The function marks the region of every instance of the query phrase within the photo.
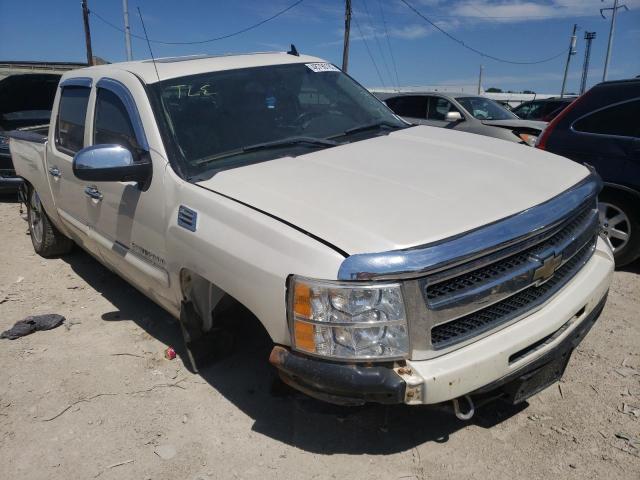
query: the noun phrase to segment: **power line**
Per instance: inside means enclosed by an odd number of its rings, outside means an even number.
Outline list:
[[[287,7],[273,15],[259,22],[231,33],[209,39],[197,41],[167,41],[151,39],[148,39],[149,42],[158,44],[169,45],[192,45],[209,43],[233,37],[257,28],[274,19],[282,15],[302,3],[305,0],[298,0]],[[91,8],[90,13],[107,25],[123,33],[126,31],[104,18],[92,9]],[[136,35],[131,32],[131,36],[143,40],[147,40],[144,36]]]
[[[397,87],[399,88],[400,85],[398,73],[396,61],[393,52],[391,45],[389,33],[388,32],[386,20],[381,0],[378,0],[378,4],[380,11],[386,37],[387,44],[388,48],[391,58],[395,74]]]
[[[393,77],[390,70],[388,65],[379,39],[376,30],[376,28],[371,15],[367,4],[367,0],[362,0],[362,4],[363,4],[367,15],[369,24],[370,24],[372,33],[376,42],[384,67],[388,76],[390,80],[390,84],[393,85]]]
[[[567,18],[584,18],[597,16],[594,14],[578,14],[556,15],[552,14],[542,15],[487,15],[482,13],[478,8],[479,7],[472,6],[472,8],[480,13],[480,15],[432,15],[431,18],[444,18],[467,19],[509,20],[509,19],[516,20],[558,19],[559,20]]]
[[[516,61],[505,59],[488,54],[468,45],[463,41],[454,36],[439,26],[420,12],[407,1],[405,0],[399,0],[417,15],[443,34],[455,42],[467,49],[483,57],[504,63],[520,65],[530,65],[543,63],[551,61],[565,54],[568,49],[564,49],[556,55],[543,59],[535,61]]]
[[[386,86],[375,61],[370,49],[367,41],[361,29],[356,14],[355,16],[352,11],[352,17],[354,21],[362,39],[364,43],[369,56],[373,64],[381,83],[384,88],[386,88]]]

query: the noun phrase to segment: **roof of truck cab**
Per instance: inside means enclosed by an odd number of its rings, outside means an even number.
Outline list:
[[[64,79],[82,75],[88,73],[108,76],[108,72],[116,69],[131,72],[140,78],[147,84],[157,83],[160,77],[161,81],[189,75],[218,71],[275,65],[302,63],[326,62],[322,58],[306,55],[295,55],[284,52],[261,52],[259,53],[212,55],[194,55],[190,56],[155,58],[155,65],[151,59],[94,66],[69,72],[64,75]]]

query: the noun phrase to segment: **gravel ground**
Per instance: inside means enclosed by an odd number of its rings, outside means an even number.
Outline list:
[[[79,249],[61,259],[46,260],[34,254],[18,204],[6,197],[0,201],[0,331],[30,314],[57,313],[66,316],[65,326],[12,341],[0,339],[0,477],[8,479],[233,479],[237,478],[462,479],[543,479],[640,478],[640,264],[616,273],[609,300],[598,323],[574,354],[562,382],[540,393],[518,409],[497,404],[483,407],[470,422],[459,422],[453,415],[432,409],[405,406],[348,408],[331,407],[280,387],[267,360],[269,345],[258,332],[243,340],[238,352],[195,375],[185,370],[178,326],[167,314]],[[179,357],[170,362],[162,356],[167,345],[175,346]]]

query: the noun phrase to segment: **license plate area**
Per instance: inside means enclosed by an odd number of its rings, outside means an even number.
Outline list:
[[[527,372],[503,387],[507,400],[514,404],[517,404],[522,402],[560,380],[564,373],[573,350],[571,349],[564,352],[549,362],[529,372]]]

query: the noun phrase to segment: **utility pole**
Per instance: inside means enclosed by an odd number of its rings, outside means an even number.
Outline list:
[[[131,44],[131,38],[129,22],[128,0],[123,0],[123,10],[125,33],[125,43],[127,59],[128,61],[132,61],[133,59]]]
[[[603,18],[606,18],[603,12],[607,10],[612,10],[611,22],[608,40],[608,44],[603,73],[603,81],[607,81],[608,68],[609,66],[612,48],[613,38],[615,27],[616,16],[618,8],[623,8],[628,11],[628,7],[625,5],[618,5],[618,0],[614,0],[614,6],[612,7],[600,9],[600,13]]]
[[[584,59],[583,70],[580,89],[580,94],[583,94],[586,88],[587,77],[588,73],[590,57],[592,40],[596,37],[596,32],[590,32],[586,31],[584,38],[586,41],[585,55]]]
[[[570,40],[570,46],[567,57],[562,84],[560,97],[563,98],[566,86],[566,82],[569,68],[571,57],[577,53],[576,48],[576,32],[578,28],[578,24],[574,24],[572,34]]]
[[[348,68],[349,46],[350,28],[352,12],[351,0],[346,0],[345,5],[345,23],[344,44],[343,51],[342,70],[346,73]]]
[[[87,63],[89,66],[93,65],[93,56],[91,42],[91,36],[89,22],[89,10],[87,4],[87,0],[82,0],[83,19],[84,25],[85,38],[87,59]]]
[[[481,96],[482,88],[483,68],[483,65],[480,65],[479,75],[478,84],[477,94]]]

